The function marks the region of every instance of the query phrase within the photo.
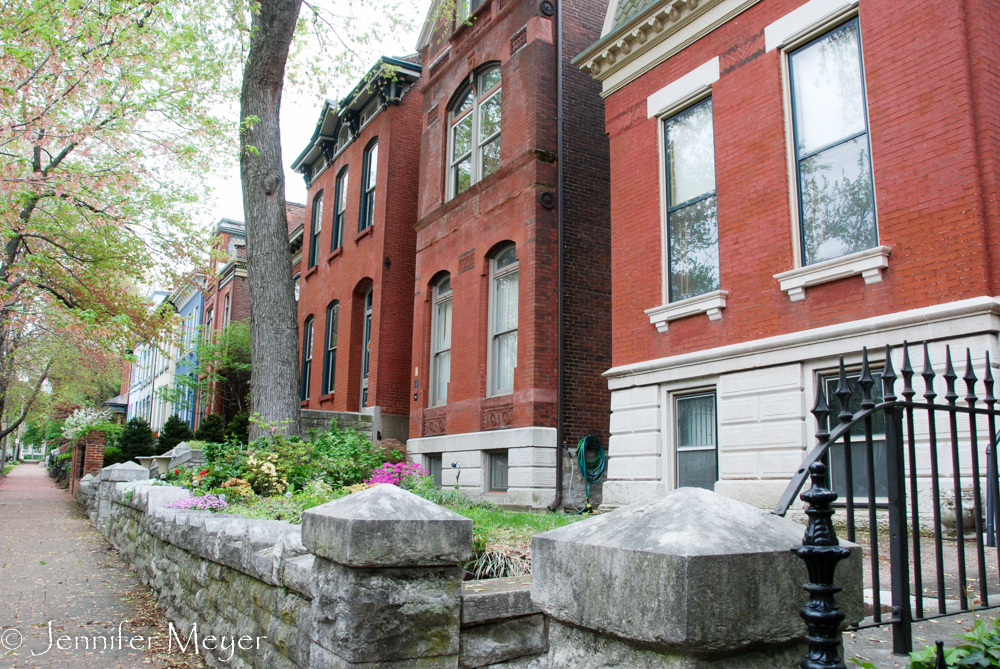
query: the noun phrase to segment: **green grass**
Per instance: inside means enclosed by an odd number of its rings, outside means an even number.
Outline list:
[[[584,517],[560,513],[515,511],[504,509],[491,502],[474,500],[462,494],[449,491],[424,491],[431,500],[473,520],[473,545],[476,557],[462,566],[480,578],[493,578],[518,576],[530,573],[530,542],[534,535],[579,521]],[[250,518],[284,520],[299,525],[304,510],[344,496],[346,492],[336,491],[330,496],[299,493],[289,497],[255,498],[249,501],[231,503],[223,512]]]
[[[15,462],[4,467],[3,472],[4,476],[8,475],[11,471],[18,463]]]

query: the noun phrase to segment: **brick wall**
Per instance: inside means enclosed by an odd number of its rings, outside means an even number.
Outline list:
[[[73,445],[72,463],[68,479],[70,493],[75,494],[81,478],[89,474],[97,476],[103,467],[105,446],[107,442],[107,434],[103,431],[91,431],[86,436],[79,439]]]
[[[298,267],[301,277],[298,311],[300,339],[308,316],[314,317],[314,343],[309,397],[302,408],[357,412],[360,402],[365,290],[373,286],[373,305],[368,406],[380,406],[385,414],[406,415],[409,409],[408,394],[412,308],[411,284],[414,270],[416,204],[422,98],[419,82],[406,93],[399,105],[385,108],[309,187],[302,259]],[[366,147],[377,136],[379,149],[374,225],[359,234],[363,155]],[[340,303],[334,393],[322,394],[327,308],[335,299]],[[347,201],[342,249],[330,252],[337,176],[345,166],[349,171]],[[320,191],[325,193],[317,265],[308,268],[313,201]]]
[[[439,32],[422,54],[428,77],[425,83],[416,274],[414,302],[411,438],[433,434],[459,434],[506,427],[555,427],[557,385],[557,211],[542,204],[556,189],[556,57],[553,20],[543,14],[537,1],[491,1],[480,6],[473,25]],[[610,324],[605,317],[594,322],[584,315],[609,310],[606,176],[607,152],[602,123],[602,104],[594,84],[571,73],[567,60],[596,37],[604,14],[599,2],[573,2],[566,31],[567,108],[566,195],[567,261],[566,288],[575,296],[567,301],[567,360],[567,438],[575,441],[591,430],[606,434],[608,399],[600,373],[607,368]],[[449,106],[472,72],[491,61],[501,64],[503,97],[500,168],[453,199],[445,197]],[[488,398],[489,322],[489,261],[494,250],[507,241],[515,242],[519,264],[518,353],[513,395]],[[433,286],[445,271],[450,274],[453,293],[451,371],[447,406],[429,408],[430,341]],[[448,59],[428,68],[450,46]]]
[[[860,13],[880,241],[893,249],[883,282],[866,286],[859,276],[807,289],[806,300],[792,303],[772,275],[793,268],[793,229],[780,52],[764,50],[763,28],[803,3],[798,0],[765,0],[741,14],[606,98],[611,151],[613,284],[613,363],[620,365],[987,294],[995,294],[997,280],[990,270],[1000,251],[997,226],[998,128],[997,5],[989,2],[913,2],[902,13],[898,4],[882,0],[861,0]],[[646,118],[646,97],[715,56],[720,56],[722,75],[713,87],[721,285],[730,294],[721,320],[709,322],[704,315],[671,322],[668,333],[658,333],[642,310],[661,305],[661,248],[657,120]]]

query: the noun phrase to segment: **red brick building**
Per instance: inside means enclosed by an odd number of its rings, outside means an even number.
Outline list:
[[[610,364],[610,249],[607,178],[608,154],[598,85],[569,64],[569,58],[599,37],[604,3],[581,0],[568,1],[561,25],[550,0],[468,0],[458,3],[458,18],[444,9],[446,2],[432,5],[418,45],[424,67],[423,102],[413,318],[409,448],[444,484],[513,504],[545,506],[555,501],[557,443],[572,446],[589,433],[607,439],[609,397],[601,374]]]
[[[304,174],[308,185],[307,217],[302,234],[290,228],[294,270],[297,279],[301,366],[301,407],[333,411],[373,412],[378,406],[382,438],[406,442],[408,431],[410,343],[416,211],[422,101],[420,81],[421,67],[415,60],[383,57],[356,88],[340,102],[326,101],[311,141],[291,166]]]
[[[886,344],[931,340],[931,357],[941,372],[945,345],[997,358],[1000,305],[995,267],[1000,249],[997,191],[1000,184],[1000,8],[984,0],[897,3],[883,0],[722,0],[709,2],[612,0],[601,38],[573,61],[602,82],[611,155],[613,303],[612,433],[605,501],[622,505],[680,485],[700,485],[768,507],[800,464],[817,426],[807,411],[842,355],[855,366],[865,345],[878,363]]]
[[[201,324],[201,336],[206,337],[220,331],[232,322],[245,320],[250,317],[249,287],[247,281],[245,223],[221,218],[215,227],[212,247],[214,276],[207,281]],[[199,420],[209,413],[221,413],[228,421],[236,411],[235,407],[223,407],[220,397],[213,396],[208,398],[199,398],[196,412]],[[305,210],[305,205],[289,202],[286,206],[289,229],[301,228]]]

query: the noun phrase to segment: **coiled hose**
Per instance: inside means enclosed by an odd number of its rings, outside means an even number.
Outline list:
[[[601,440],[593,435],[589,435],[578,441],[577,452],[577,459],[584,482],[586,501],[584,507],[578,510],[576,514],[581,514],[586,512],[593,513],[593,509],[590,500],[592,485],[598,483],[603,479],[606,467],[606,455]],[[594,460],[587,460],[586,451],[588,447],[597,452]]]

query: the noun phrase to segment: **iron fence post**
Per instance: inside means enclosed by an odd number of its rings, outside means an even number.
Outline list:
[[[830,504],[837,498],[837,494],[826,487],[826,466],[820,462],[815,462],[809,468],[812,487],[799,497],[810,506],[806,510],[809,519],[802,546],[791,549],[805,562],[811,581],[803,587],[811,596],[800,614],[807,624],[808,632],[806,638],[809,649],[806,656],[798,666],[802,669],[847,669],[839,654],[842,638],[840,627],[847,614],[837,605],[834,595],[842,589],[834,583],[834,575],[838,562],[850,556],[850,550],[840,545],[832,521],[833,509]]]
[[[902,420],[902,412],[899,407],[894,406],[886,409],[887,468],[888,482],[891,586],[893,607],[893,653],[904,654],[912,651],[912,611],[910,597],[910,586],[906,500],[906,483]]]

